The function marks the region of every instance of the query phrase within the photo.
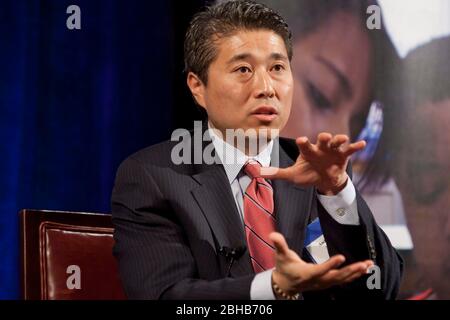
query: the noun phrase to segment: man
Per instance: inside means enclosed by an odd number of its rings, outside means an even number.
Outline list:
[[[112,206],[116,245],[114,249],[125,290],[129,298],[170,299],[275,299],[369,297],[396,298],[402,268],[399,257],[373,219],[369,210],[356,191],[346,172],[349,156],[364,147],[364,142],[348,144],[348,136],[320,134],[316,145],[303,138],[293,140],[278,138],[274,132],[286,124],[292,103],[293,83],[290,62],[292,55],[290,31],[280,16],[265,6],[248,1],[233,1],[210,7],[194,17],[187,31],[185,42],[185,60],[188,85],[197,104],[206,110],[208,121],[204,128],[207,139],[200,149],[190,142],[190,136],[181,143],[193,158],[206,155],[208,150],[214,150],[216,162],[204,161],[184,161],[180,164],[174,157],[178,143],[171,141],[152,146],[131,156],[119,168],[112,197]],[[313,250],[304,249],[304,242],[311,237],[312,225],[316,226],[318,216],[329,255],[335,255],[323,263],[313,263],[314,260],[323,261]],[[380,289],[370,290],[366,283],[366,271],[374,262],[380,269]],[[234,132],[245,132],[228,140],[230,128]],[[256,141],[259,147],[256,151],[250,146]],[[245,142],[243,147],[238,141],[243,137]],[[245,134],[254,131],[257,135]]]

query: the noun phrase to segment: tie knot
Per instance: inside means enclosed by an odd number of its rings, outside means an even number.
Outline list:
[[[262,167],[260,163],[255,160],[249,160],[244,166],[244,172],[252,179],[260,176],[260,168]]]

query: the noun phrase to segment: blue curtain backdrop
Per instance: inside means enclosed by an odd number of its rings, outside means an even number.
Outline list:
[[[117,167],[125,157],[143,147],[167,139],[177,122],[172,113],[175,96],[173,78],[181,79],[180,63],[174,55],[174,46],[180,47],[180,36],[174,32],[174,3],[169,1],[57,0],[49,1],[1,0],[0,5],[0,190],[0,299],[14,299],[19,297],[19,261],[18,210],[25,208],[110,212],[110,196]],[[81,7],[81,30],[67,30],[66,25],[66,9],[71,3]]]

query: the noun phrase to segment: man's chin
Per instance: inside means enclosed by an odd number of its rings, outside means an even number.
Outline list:
[[[264,125],[260,125],[260,126],[248,128],[246,131],[246,136],[251,139],[252,138],[263,139],[271,140],[279,136],[279,131],[280,131],[278,126]]]
[[[235,127],[225,129],[225,135],[229,135],[229,138],[236,137],[244,137],[251,140],[256,139],[263,139],[271,140],[279,136],[280,126],[279,121],[273,121],[269,123],[251,121],[247,123],[239,125],[239,124]]]
[[[280,131],[281,127],[281,124],[278,118],[272,121],[254,121],[255,119],[252,119],[253,121],[251,121],[244,127],[247,129],[253,129],[257,131],[257,132],[261,131],[265,131],[276,130]]]

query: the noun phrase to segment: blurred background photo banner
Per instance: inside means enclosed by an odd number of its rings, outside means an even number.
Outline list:
[[[349,134],[353,140],[365,139],[367,148],[353,157],[354,181],[371,209],[377,221],[405,260],[406,270],[399,298],[450,298],[450,281],[446,281],[450,266],[450,189],[450,135],[447,130],[450,126],[450,46],[450,2],[443,0],[422,1],[390,0],[295,0],[261,1],[281,13],[292,28],[294,55],[292,62],[295,86],[291,115],[282,135],[294,138],[305,135],[314,141],[320,131]]]

